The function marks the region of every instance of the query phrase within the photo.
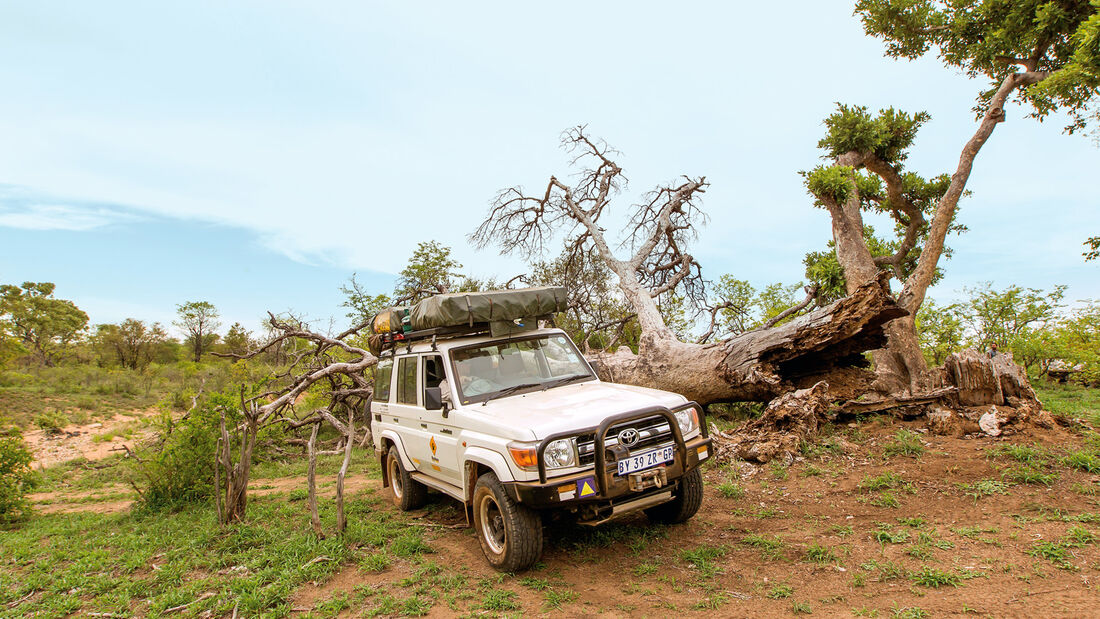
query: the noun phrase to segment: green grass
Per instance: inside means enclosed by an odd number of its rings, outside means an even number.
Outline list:
[[[722,568],[718,565],[717,561],[727,554],[727,548],[724,546],[702,545],[692,549],[685,549],[680,552],[680,558],[691,565],[698,571],[700,576],[705,579],[710,579],[722,573]]]
[[[932,588],[938,588],[942,586],[947,586],[958,587],[961,581],[960,577],[956,574],[927,566],[922,566],[919,570],[915,571],[910,574],[910,579],[916,584],[920,586]]]
[[[894,489],[901,489],[911,493],[915,493],[915,489],[912,484],[906,481],[901,477],[892,471],[888,471],[876,476],[865,476],[858,484],[859,489],[866,492],[873,492]]]
[[[910,536],[908,531],[901,529],[893,529],[886,525],[880,525],[880,528],[872,533],[872,539],[883,545],[888,544],[898,544],[903,543],[909,540]]]
[[[1045,449],[1038,445],[1029,446],[1014,444],[1000,444],[988,450],[988,456],[995,458],[1010,458],[1020,463],[1031,467],[1040,468],[1048,464],[1051,456]]]
[[[719,494],[725,498],[730,499],[742,499],[745,493],[744,488],[735,482],[725,481],[717,487]]]
[[[794,592],[794,588],[786,584],[778,584],[771,589],[766,595],[770,599],[776,599],[774,600],[790,598]]]
[[[975,504],[981,498],[997,494],[1003,495],[1008,493],[1008,488],[1012,485],[1002,481],[988,479],[984,480],[980,480],[971,484],[958,484],[959,488],[963,490],[965,495],[974,498]]]
[[[1100,454],[1093,450],[1081,450],[1072,452],[1062,459],[1062,463],[1067,466],[1092,474],[1100,473]]]
[[[811,606],[807,602],[792,601],[791,612],[794,614],[812,614],[813,611]]]
[[[837,558],[832,549],[826,546],[818,544],[813,544],[807,548],[804,556],[805,560],[819,564],[827,564],[836,562]]]
[[[759,549],[763,559],[768,560],[773,560],[781,557],[784,543],[778,536],[768,537],[757,534],[753,534],[745,537],[740,543]]]
[[[899,455],[913,457],[919,457],[924,454],[925,448],[918,433],[905,429],[900,429],[895,434],[890,441],[885,444],[883,450],[883,455],[888,458]]]
[[[1029,465],[1021,465],[1009,467],[1002,471],[1002,478],[1015,483],[1051,485],[1058,479],[1058,473],[1045,473],[1039,469]]]
[[[346,561],[366,560],[377,551],[411,540],[425,549],[419,528],[406,526],[398,516],[375,508],[376,500],[359,496],[347,502],[348,530],[343,538],[317,539],[309,530],[306,512],[276,497],[255,497],[249,503],[248,522],[223,529],[216,522],[211,509],[204,507],[168,514],[60,514],[39,516],[0,536],[0,606],[31,596],[10,610],[17,616],[35,610],[47,614],[129,613],[132,605],[139,605],[153,615],[191,601],[190,612],[229,615],[237,602],[242,616],[287,612],[291,593],[303,582],[324,579]],[[322,522],[332,531],[334,507],[322,504]],[[198,599],[207,591],[217,592],[211,597]],[[225,571],[241,565],[244,570]]]
[[[1059,384],[1041,380],[1033,380],[1032,384],[1045,408],[1055,414],[1068,417],[1078,417],[1090,420],[1094,426],[1100,423],[1100,389],[1088,388],[1072,384]]]

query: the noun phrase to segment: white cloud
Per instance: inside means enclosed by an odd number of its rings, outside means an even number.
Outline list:
[[[131,214],[103,207],[89,207],[54,204],[21,205],[13,208],[2,203],[4,198],[0,197],[0,226],[28,230],[49,230],[82,231],[90,230],[121,221],[132,221],[138,218]]]

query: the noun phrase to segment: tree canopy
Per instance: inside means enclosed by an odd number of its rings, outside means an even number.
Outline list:
[[[54,298],[55,284],[47,282],[24,282],[21,287],[13,285],[0,285],[0,333],[6,333],[17,340],[41,362],[47,365],[55,364],[62,348],[67,344],[76,339],[87,326],[89,317],[71,301]],[[10,348],[10,343],[4,347]]]
[[[859,0],[855,8],[868,34],[886,41],[888,56],[913,60],[933,50],[945,65],[961,69],[972,78],[987,78],[990,86],[979,95],[976,111],[983,115],[995,101],[995,95],[1021,68],[1036,79],[1015,89],[1015,99],[1031,108],[1031,116],[1042,120],[1057,110],[1067,114],[1071,121],[1065,130],[1074,132],[1097,120],[1100,83],[1100,0]]]
[[[188,334],[187,341],[193,353],[193,361],[200,362],[202,355],[218,338],[216,331],[221,324],[218,319],[220,315],[215,306],[208,301],[192,301],[176,306],[179,320],[173,323]]]

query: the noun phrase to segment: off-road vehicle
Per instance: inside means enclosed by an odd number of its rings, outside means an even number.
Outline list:
[[[382,464],[383,486],[391,489],[395,505],[406,511],[422,506],[429,488],[461,501],[470,514],[486,559],[498,570],[513,572],[529,567],[540,557],[543,545],[542,511],[566,512],[580,523],[594,525],[641,509],[655,522],[680,523],[692,517],[700,506],[703,491],[699,465],[712,453],[702,407],[674,393],[601,381],[568,335],[558,328],[539,328],[537,320],[565,309],[565,290],[560,288],[532,289],[434,296],[410,308],[393,308],[375,318],[371,345],[380,354],[371,409],[371,430]]]

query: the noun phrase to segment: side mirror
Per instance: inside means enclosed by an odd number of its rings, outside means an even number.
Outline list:
[[[428,387],[424,389],[425,408],[428,410],[443,410],[443,405],[441,387]]]

